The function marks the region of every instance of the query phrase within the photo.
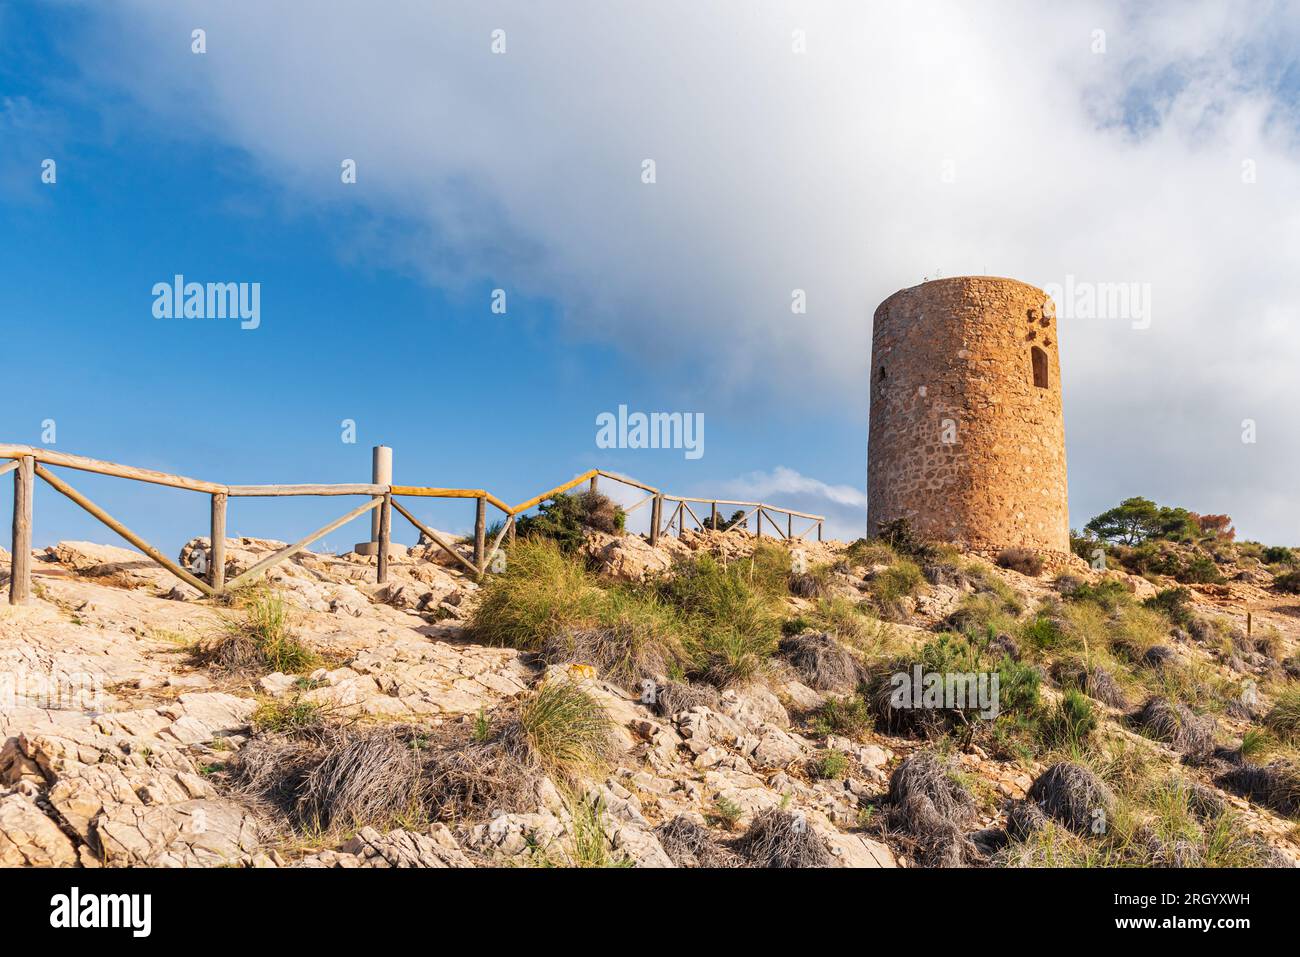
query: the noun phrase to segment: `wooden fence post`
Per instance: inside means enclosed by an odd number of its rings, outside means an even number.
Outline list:
[[[383,584],[387,583],[391,530],[391,493],[385,493],[379,511],[377,575],[377,584]]]
[[[474,564],[481,574],[484,570],[485,550],[486,518],[486,497],[479,496],[477,500],[474,546]]]
[[[391,490],[393,470],[393,450],[389,447],[380,445],[372,447],[372,484],[386,486]],[[382,508],[373,510],[370,519],[370,537],[368,541],[359,543],[353,547],[355,552],[364,555],[378,554],[379,525],[382,517]]]
[[[651,522],[649,544],[652,546],[657,546],[659,537],[659,532],[661,520],[662,498],[662,493],[656,493],[652,503],[651,512]]]
[[[818,542],[822,541],[822,523],[820,520],[817,525]]]
[[[716,501],[711,504],[711,511],[710,526],[711,530],[718,530],[717,509],[717,505]]]
[[[787,541],[793,537],[793,515],[788,513],[787,516]]]
[[[598,476],[593,475],[590,480],[589,488],[591,493],[596,493],[598,488]]]
[[[213,589],[219,592],[223,589],[225,580],[226,520],[228,498],[225,493],[212,493],[211,498],[210,527],[209,582]]]
[[[31,560],[34,474],[34,456],[21,457],[19,468],[14,471],[14,493],[10,582],[10,605],[24,604],[29,599],[31,590]]]
[[[756,509],[756,538],[761,541],[763,534],[762,526],[763,514],[763,510],[761,506]]]

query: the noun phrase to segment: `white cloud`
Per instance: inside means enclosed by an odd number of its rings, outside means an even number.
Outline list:
[[[804,475],[792,468],[778,466],[770,471],[754,471],[722,484],[722,496],[750,501],[757,501],[825,517],[825,537],[853,540],[864,535],[866,527],[866,496],[864,488],[829,483]]]
[[[1300,527],[1300,502],[1261,510],[1300,469],[1300,436],[1289,412],[1300,349],[1297,321],[1300,170],[1290,96],[1271,87],[1300,31],[1294,11],[1257,3],[1073,4],[659,3],[634,7],[607,3],[431,5],[423,0],[358,3],[219,5],[135,0],[89,8],[100,42],[83,46],[95,81],[115,81],[180,135],[213,137],[243,149],[291,198],[285,208],[328,211],[360,204],[375,216],[366,238],[338,235],[348,254],[395,262],[450,287],[484,280],[556,299],[571,331],[623,346],[746,410],[774,400],[831,409],[864,403],[871,309],[892,291],[940,274],[998,273],[1045,285],[1071,274],[1083,280],[1150,282],[1155,321],[1143,332],[1122,321],[1075,321],[1060,332],[1074,504],[1090,515],[1122,494],[1155,494],[1203,511],[1231,511],[1246,535]],[[707,379],[683,363],[682,340],[714,342]],[[1233,444],[1243,417],[1261,420],[1259,445]],[[189,31],[201,22],[209,33],[206,56],[189,53]],[[358,186],[338,185],[339,161],[358,160]],[[509,53],[491,55],[490,30],[506,29]],[[792,289],[807,290],[809,314],[790,314]],[[658,184],[639,182],[642,159],[657,160]],[[806,30],[808,54],[791,53],[793,29]],[[1106,30],[1107,53],[1091,52],[1094,29]],[[1246,158],[1259,170],[1255,185],[1240,181]]]

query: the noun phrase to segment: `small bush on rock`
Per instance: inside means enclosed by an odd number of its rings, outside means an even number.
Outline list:
[[[319,663],[320,657],[299,641],[295,634],[289,609],[282,597],[266,587],[252,589],[235,599],[235,608],[244,616],[228,622],[224,632],[217,637],[200,641],[191,651],[191,659],[195,664],[211,666],[226,672],[247,674],[273,672],[295,674],[305,672]]]
[[[574,552],[581,546],[588,528],[611,534],[622,533],[626,517],[621,507],[602,493],[590,491],[562,494],[541,504],[538,514],[520,517],[516,521],[516,533],[522,537],[538,537],[554,540],[564,552]]]

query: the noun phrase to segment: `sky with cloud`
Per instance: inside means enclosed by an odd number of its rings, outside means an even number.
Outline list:
[[[889,293],[939,275],[996,274],[1047,285],[1137,283],[1150,292],[1150,316],[1062,316],[1060,335],[1073,525],[1131,494],[1234,517],[1243,535],[1300,543],[1300,429],[1292,413],[1300,354],[1300,7],[1281,3],[652,3],[235,3],[63,2],[0,7],[0,276],[11,391],[2,440],[39,443],[43,420],[57,422],[59,449],[232,482],[353,481],[367,477],[370,444],[394,445],[399,482],[485,486],[514,501],[598,464],[690,496],[758,497],[829,516],[834,534],[863,533],[870,313]],[[261,327],[153,318],[150,288],[178,273],[195,280],[262,283]],[[595,447],[596,415],[619,408],[704,413],[705,455],[690,461],[678,450],[602,450]],[[204,502],[85,478],[83,484],[168,548],[203,530]],[[320,503],[239,503],[232,530],[288,538],[326,520]],[[105,535],[46,494],[38,504],[37,542]],[[431,504],[424,517],[460,531],[471,516]],[[357,444],[340,442],[340,421],[358,422]],[[57,159],[57,184],[40,182],[43,159]],[[340,163],[355,160],[357,183],[341,183]],[[506,315],[489,309],[496,288],[507,291]],[[807,313],[791,312],[793,290],[806,291]],[[192,52],[193,30],[205,31],[206,53]],[[1256,442],[1242,443],[1243,420],[1254,421]]]

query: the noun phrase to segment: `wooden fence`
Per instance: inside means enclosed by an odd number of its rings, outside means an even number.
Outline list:
[[[0,444],[0,476],[14,472],[14,494],[10,604],[24,603],[30,595],[34,483],[38,476],[183,582],[213,599],[253,580],[341,526],[376,508],[380,510],[377,555],[377,582],[387,582],[393,509],[474,575],[482,576],[505,537],[514,538],[517,517],[540,503],[587,482],[594,492],[601,477],[645,491],[646,496],[625,510],[628,514],[648,504],[651,508],[649,541],[653,545],[676,525],[678,536],[686,529],[687,515],[697,528],[720,526],[727,531],[755,517],[755,534],[762,539],[765,519],[776,537],[799,541],[815,529],[821,541],[824,517],[756,502],[678,497],[622,475],[595,468],[512,507],[485,490],[426,487],[389,484],[226,485],[34,447]],[[210,543],[206,578],[172,560],[49,469],[51,465],[207,494],[210,498]],[[364,496],[368,500],[299,540],[270,555],[227,582],[225,576],[227,506],[231,498],[277,496]],[[474,499],[476,511],[472,561],[464,556],[445,537],[416,518],[398,499],[408,497]],[[504,514],[504,521],[489,545],[486,539],[488,505]],[[747,510],[731,524],[722,524],[718,516],[719,505]],[[691,504],[711,507],[709,522],[702,521]],[[812,522],[796,535],[795,520]],[[785,531],[773,515],[785,516]],[[666,523],[663,504],[670,503]]]

